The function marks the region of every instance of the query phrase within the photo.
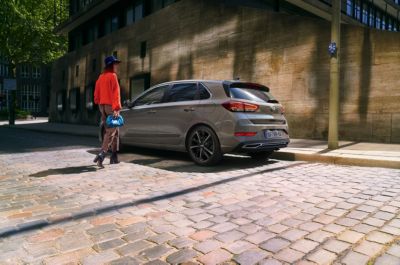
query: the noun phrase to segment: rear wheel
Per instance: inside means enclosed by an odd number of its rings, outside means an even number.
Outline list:
[[[202,166],[209,166],[214,165],[221,161],[223,156],[218,138],[214,131],[210,128],[206,126],[202,125],[194,128],[189,134],[187,140],[187,150],[190,156],[195,163]]]
[[[256,160],[267,160],[271,155],[274,151],[260,151],[262,152],[249,153],[248,155],[252,158]]]

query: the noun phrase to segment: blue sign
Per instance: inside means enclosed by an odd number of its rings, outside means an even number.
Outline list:
[[[336,55],[337,51],[337,44],[334,42],[333,42],[329,44],[328,49],[329,54],[332,56]]]
[[[17,88],[16,79],[4,79],[4,89],[7,90],[16,90]]]

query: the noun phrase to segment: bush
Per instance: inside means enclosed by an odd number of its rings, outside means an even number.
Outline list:
[[[16,119],[26,119],[29,114],[30,116],[30,112],[18,109],[16,109],[15,114]],[[1,110],[0,113],[0,120],[8,120],[9,116],[8,110]]]

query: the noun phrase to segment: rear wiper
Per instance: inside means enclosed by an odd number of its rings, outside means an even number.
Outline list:
[[[266,102],[268,103],[280,103],[278,101],[274,99],[271,99]]]

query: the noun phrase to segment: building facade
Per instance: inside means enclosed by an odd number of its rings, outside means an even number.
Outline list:
[[[11,70],[8,61],[5,57],[0,57],[0,111],[5,111],[9,109],[9,105],[11,101],[11,92],[4,89],[4,79],[11,78],[15,78],[17,81],[17,89],[16,96],[17,108],[31,113],[32,114],[38,116],[47,116],[48,114],[50,96],[51,70],[50,66],[43,65],[21,64],[17,65],[15,73],[16,75],[11,74]]]
[[[183,79],[231,79],[236,77],[267,85],[285,107],[292,137],[323,139],[327,137],[328,122],[329,66],[328,45],[330,41],[330,0],[290,1],[233,0],[127,1],[72,1],[70,5],[70,19],[59,28],[60,33],[69,34],[69,52],[53,64],[50,115],[51,121],[75,123],[98,124],[98,114],[93,102],[94,83],[104,66],[103,61],[106,56],[112,54],[117,55],[122,61],[119,74],[122,98],[127,99],[134,97],[150,86],[165,81]],[[340,139],[379,142],[400,142],[400,80],[397,76],[400,70],[400,43],[398,3],[390,0],[363,1],[359,0],[343,1],[342,37]]]
[[[3,56],[0,55],[0,111],[3,111],[8,109],[8,104],[10,96],[8,91],[4,89],[4,79],[9,78],[10,73],[9,66],[7,59]]]
[[[36,116],[47,116],[49,107],[50,95],[51,71],[51,67],[47,65],[19,64],[16,68],[17,90],[17,108],[22,110],[27,111]]]

